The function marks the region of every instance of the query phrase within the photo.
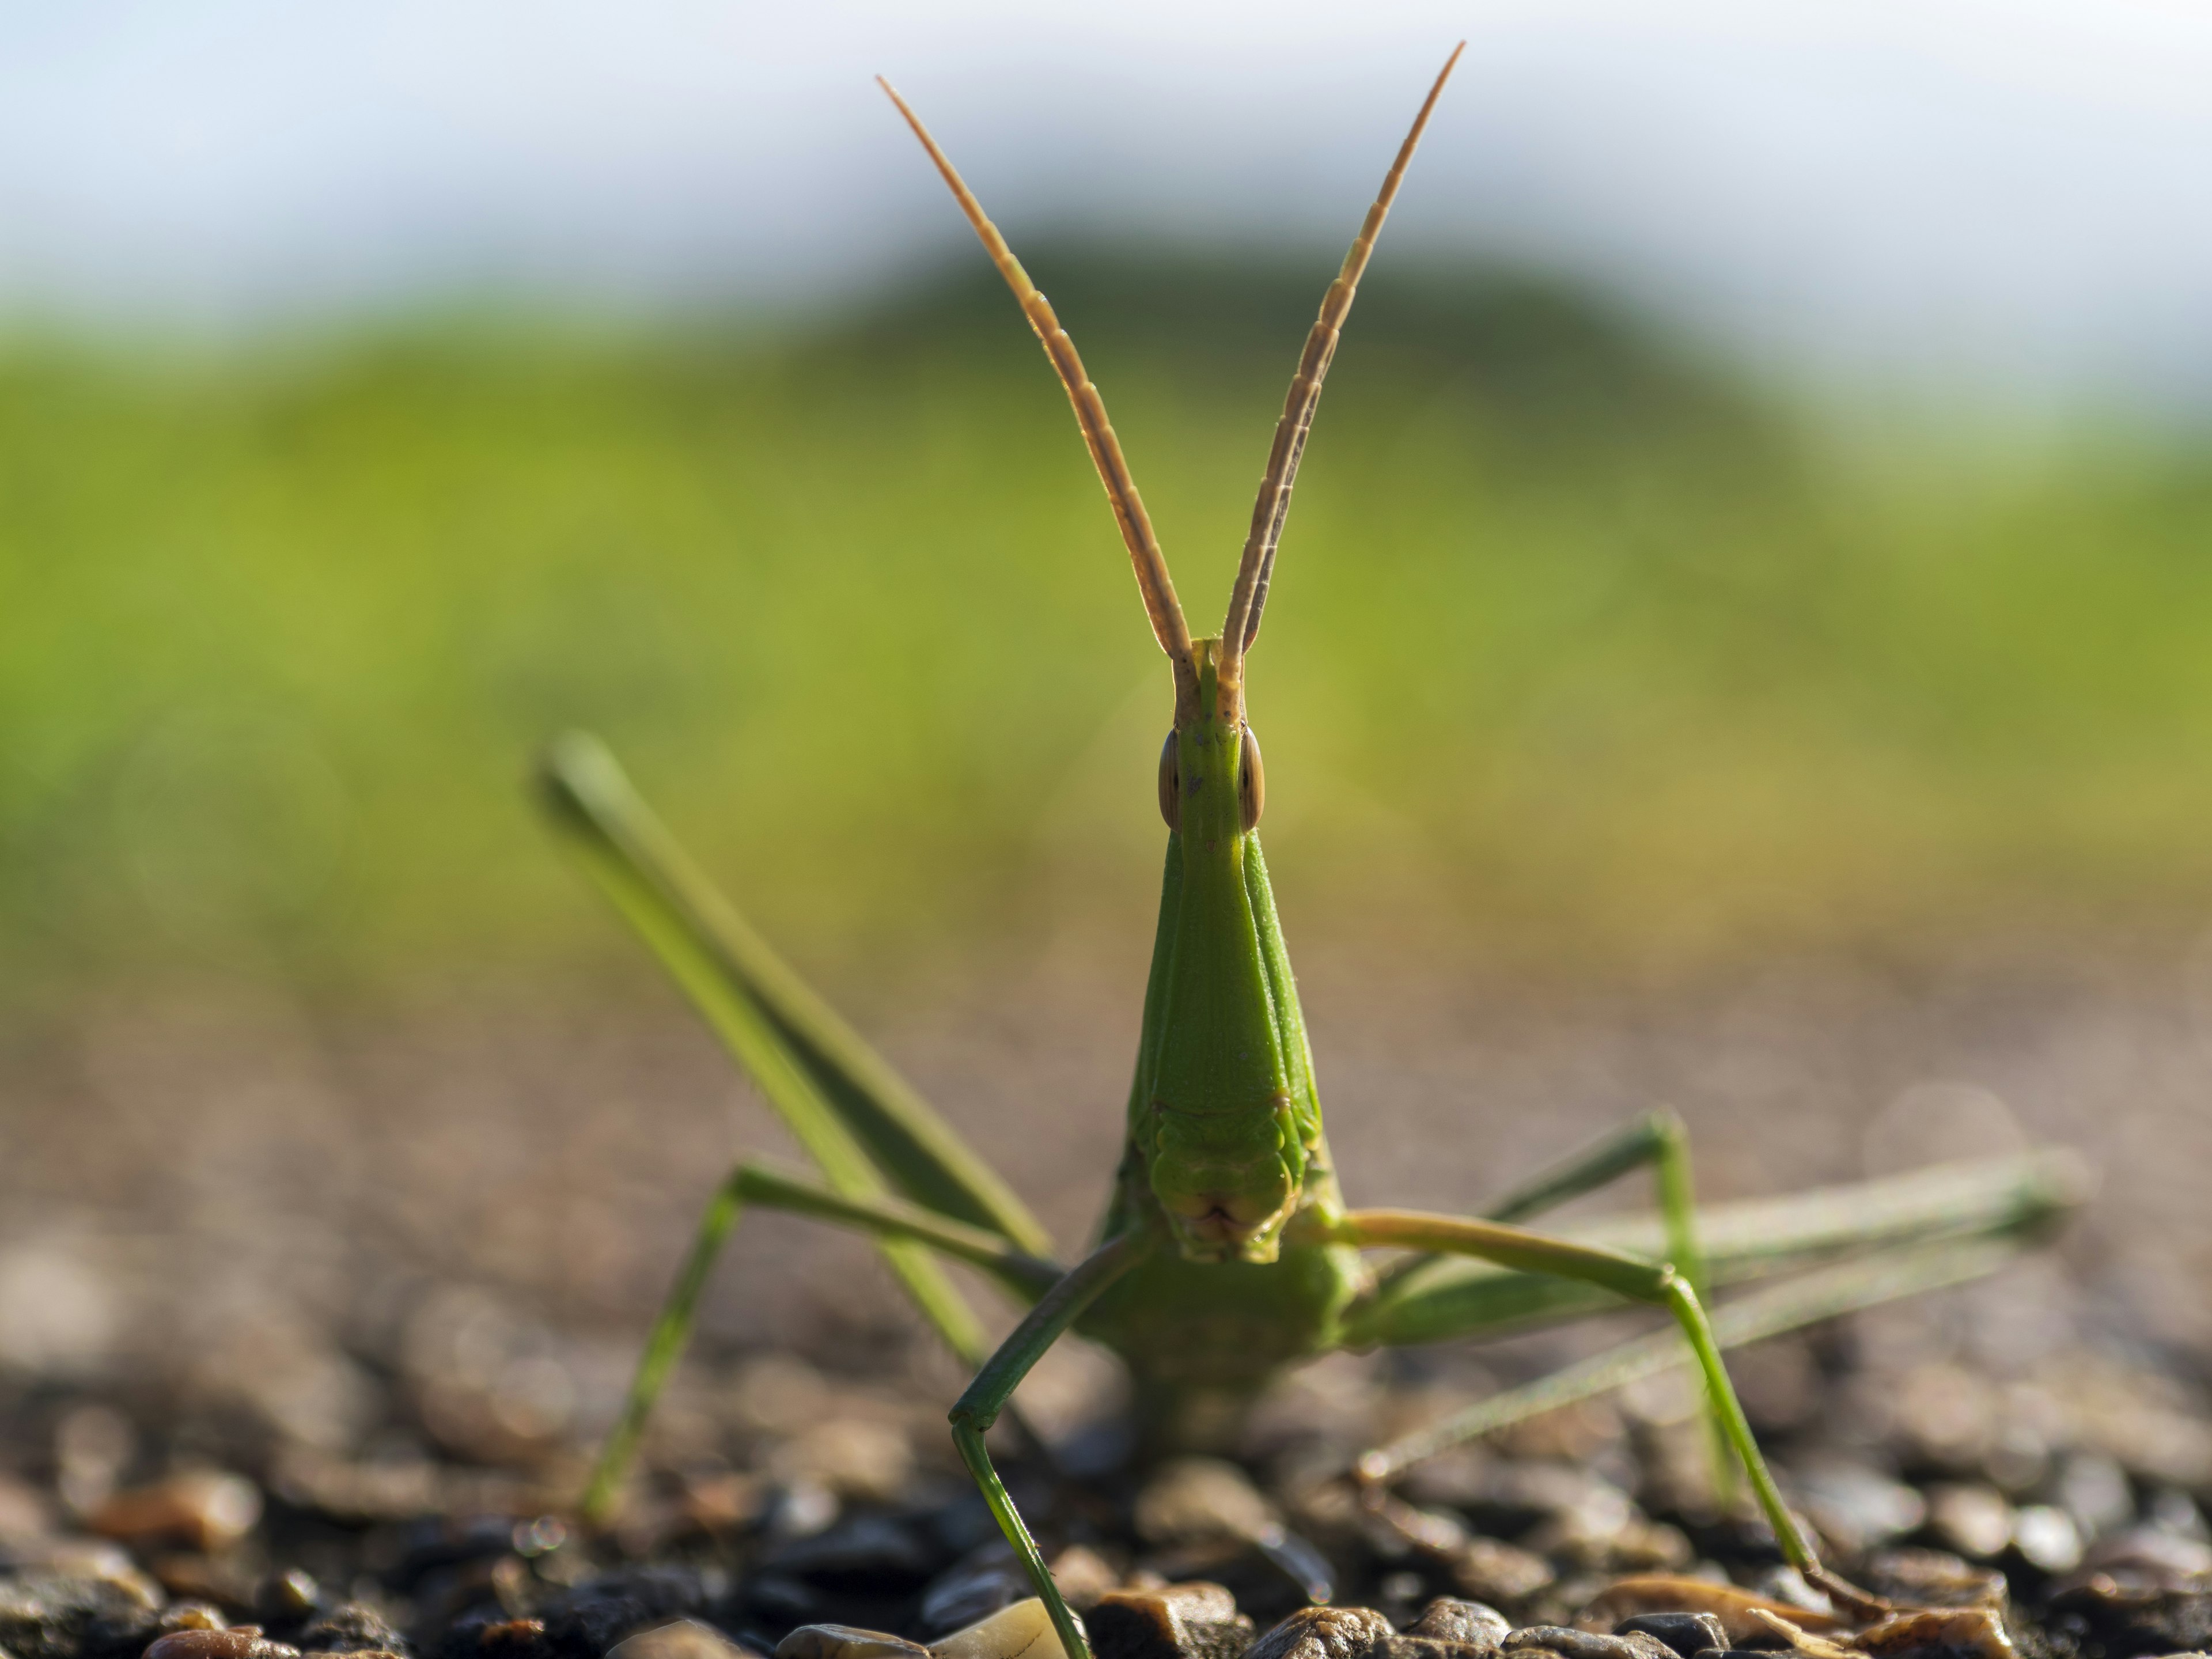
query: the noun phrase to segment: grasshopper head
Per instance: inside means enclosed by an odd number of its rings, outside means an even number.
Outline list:
[[[1264,1112],[1197,1113],[1158,1105],[1154,1111],[1151,1182],[1182,1257],[1193,1261],[1270,1263],[1278,1258],[1284,1226],[1295,1211],[1306,1160],[1287,1096]]]

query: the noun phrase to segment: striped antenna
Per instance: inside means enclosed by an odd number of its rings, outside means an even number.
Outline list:
[[[921,143],[1016,297],[1065,387],[1132,558],[1137,581],[1158,642],[1183,675],[1194,672],[1190,635],[1170,579],[1166,562],[1097,391],[1085,374],[1079,356],[1045,296],[1038,290],[976,199],[916,115],[884,78],[877,79]]]
[[[1274,435],[1223,630],[1221,681],[1225,691],[1240,683],[1242,658],[1256,639],[1293,485],[1328,368],[1376,240],[1437,99],[1464,50],[1464,40],[1455,48],[1429,92],[1322,303],[1305,343]]]

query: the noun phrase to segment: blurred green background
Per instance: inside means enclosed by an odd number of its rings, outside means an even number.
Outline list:
[[[966,265],[891,306],[773,328],[672,313],[647,327],[465,312],[192,350],[150,339],[18,331],[0,355],[0,986],[21,1006],[113,982],[227,975],[359,991],[456,974],[588,975],[629,949],[532,818],[524,783],[534,747],[572,725],[605,733],[683,837],[800,960],[852,978],[1061,933],[1148,929],[1159,848],[1151,770],[1170,696],[1107,511],[1055,383],[995,277]],[[1680,967],[1780,948],[2112,927],[2193,933],[2212,908],[2212,472],[2203,434],[2081,419],[2025,428],[1938,404],[1849,417],[1708,361],[1555,283],[1407,258],[1368,282],[1333,374],[1293,512],[1250,693],[1270,771],[1270,859],[1291,931],[1586,972]],[[1219,614],[1283,383],[1332,260],[1138,258],[1064,244],[1032,258],[1104,391],[1197,627]]]

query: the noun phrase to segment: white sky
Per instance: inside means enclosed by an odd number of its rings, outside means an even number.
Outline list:
[[[753,5],[691,0],[0,0],[0,308],[226,325],[401,303],[428,292],[515,289],[599,303],[726,295],[787,302],[890,284],[966,234],[870,76],[883,70],[915,102],[1014,240],[1068,228],[1336,245],[1346,240],[1430,76],[1456,38],[1472,43],[1395,216],[1387,250],[1424,244],[1563,264],[1727,334],[1762,356],[1849,373],[2134,389],[2212,404],[2212,4],[2124,0],[1338,0],[1324,5],[1123,0],[1080,8],[1019,0]]]

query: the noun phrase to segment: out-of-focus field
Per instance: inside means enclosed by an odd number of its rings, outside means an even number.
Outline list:
[[[521,784],[534,745],[571,724],[605,733],[682,834],[793,953],[836,978],[927,975],[960,955],[1145,932],[1159,851],[1151,771],[1169,694],[1103,499],[1036,345],[986,271],[872,317],[778,331],[700,325],[619,331],[459,316],[348,337],[203,351],[19,337],[0,355],[0,982],[18,1008],[130,982],[222,980],[384,991],[460,974],[544,979],[629,962],[623,943],[531,821]],[[1269,847],[1294,945],[1330,940],[1603,974],[1798,948],[2146,927],[2173,935],[2212,915],[2212,440],[2075,428],[2034,440],[1931,416],[1823,426],[1559,292],[1478,272],[1374,277],[1338,359],[1295,506],[1251,691],[1270,766]],[[1327,270],[1105,261],[1080,252],[1035,260],[1105,392],[1197,624],[1218,616],[1283,382]]]

